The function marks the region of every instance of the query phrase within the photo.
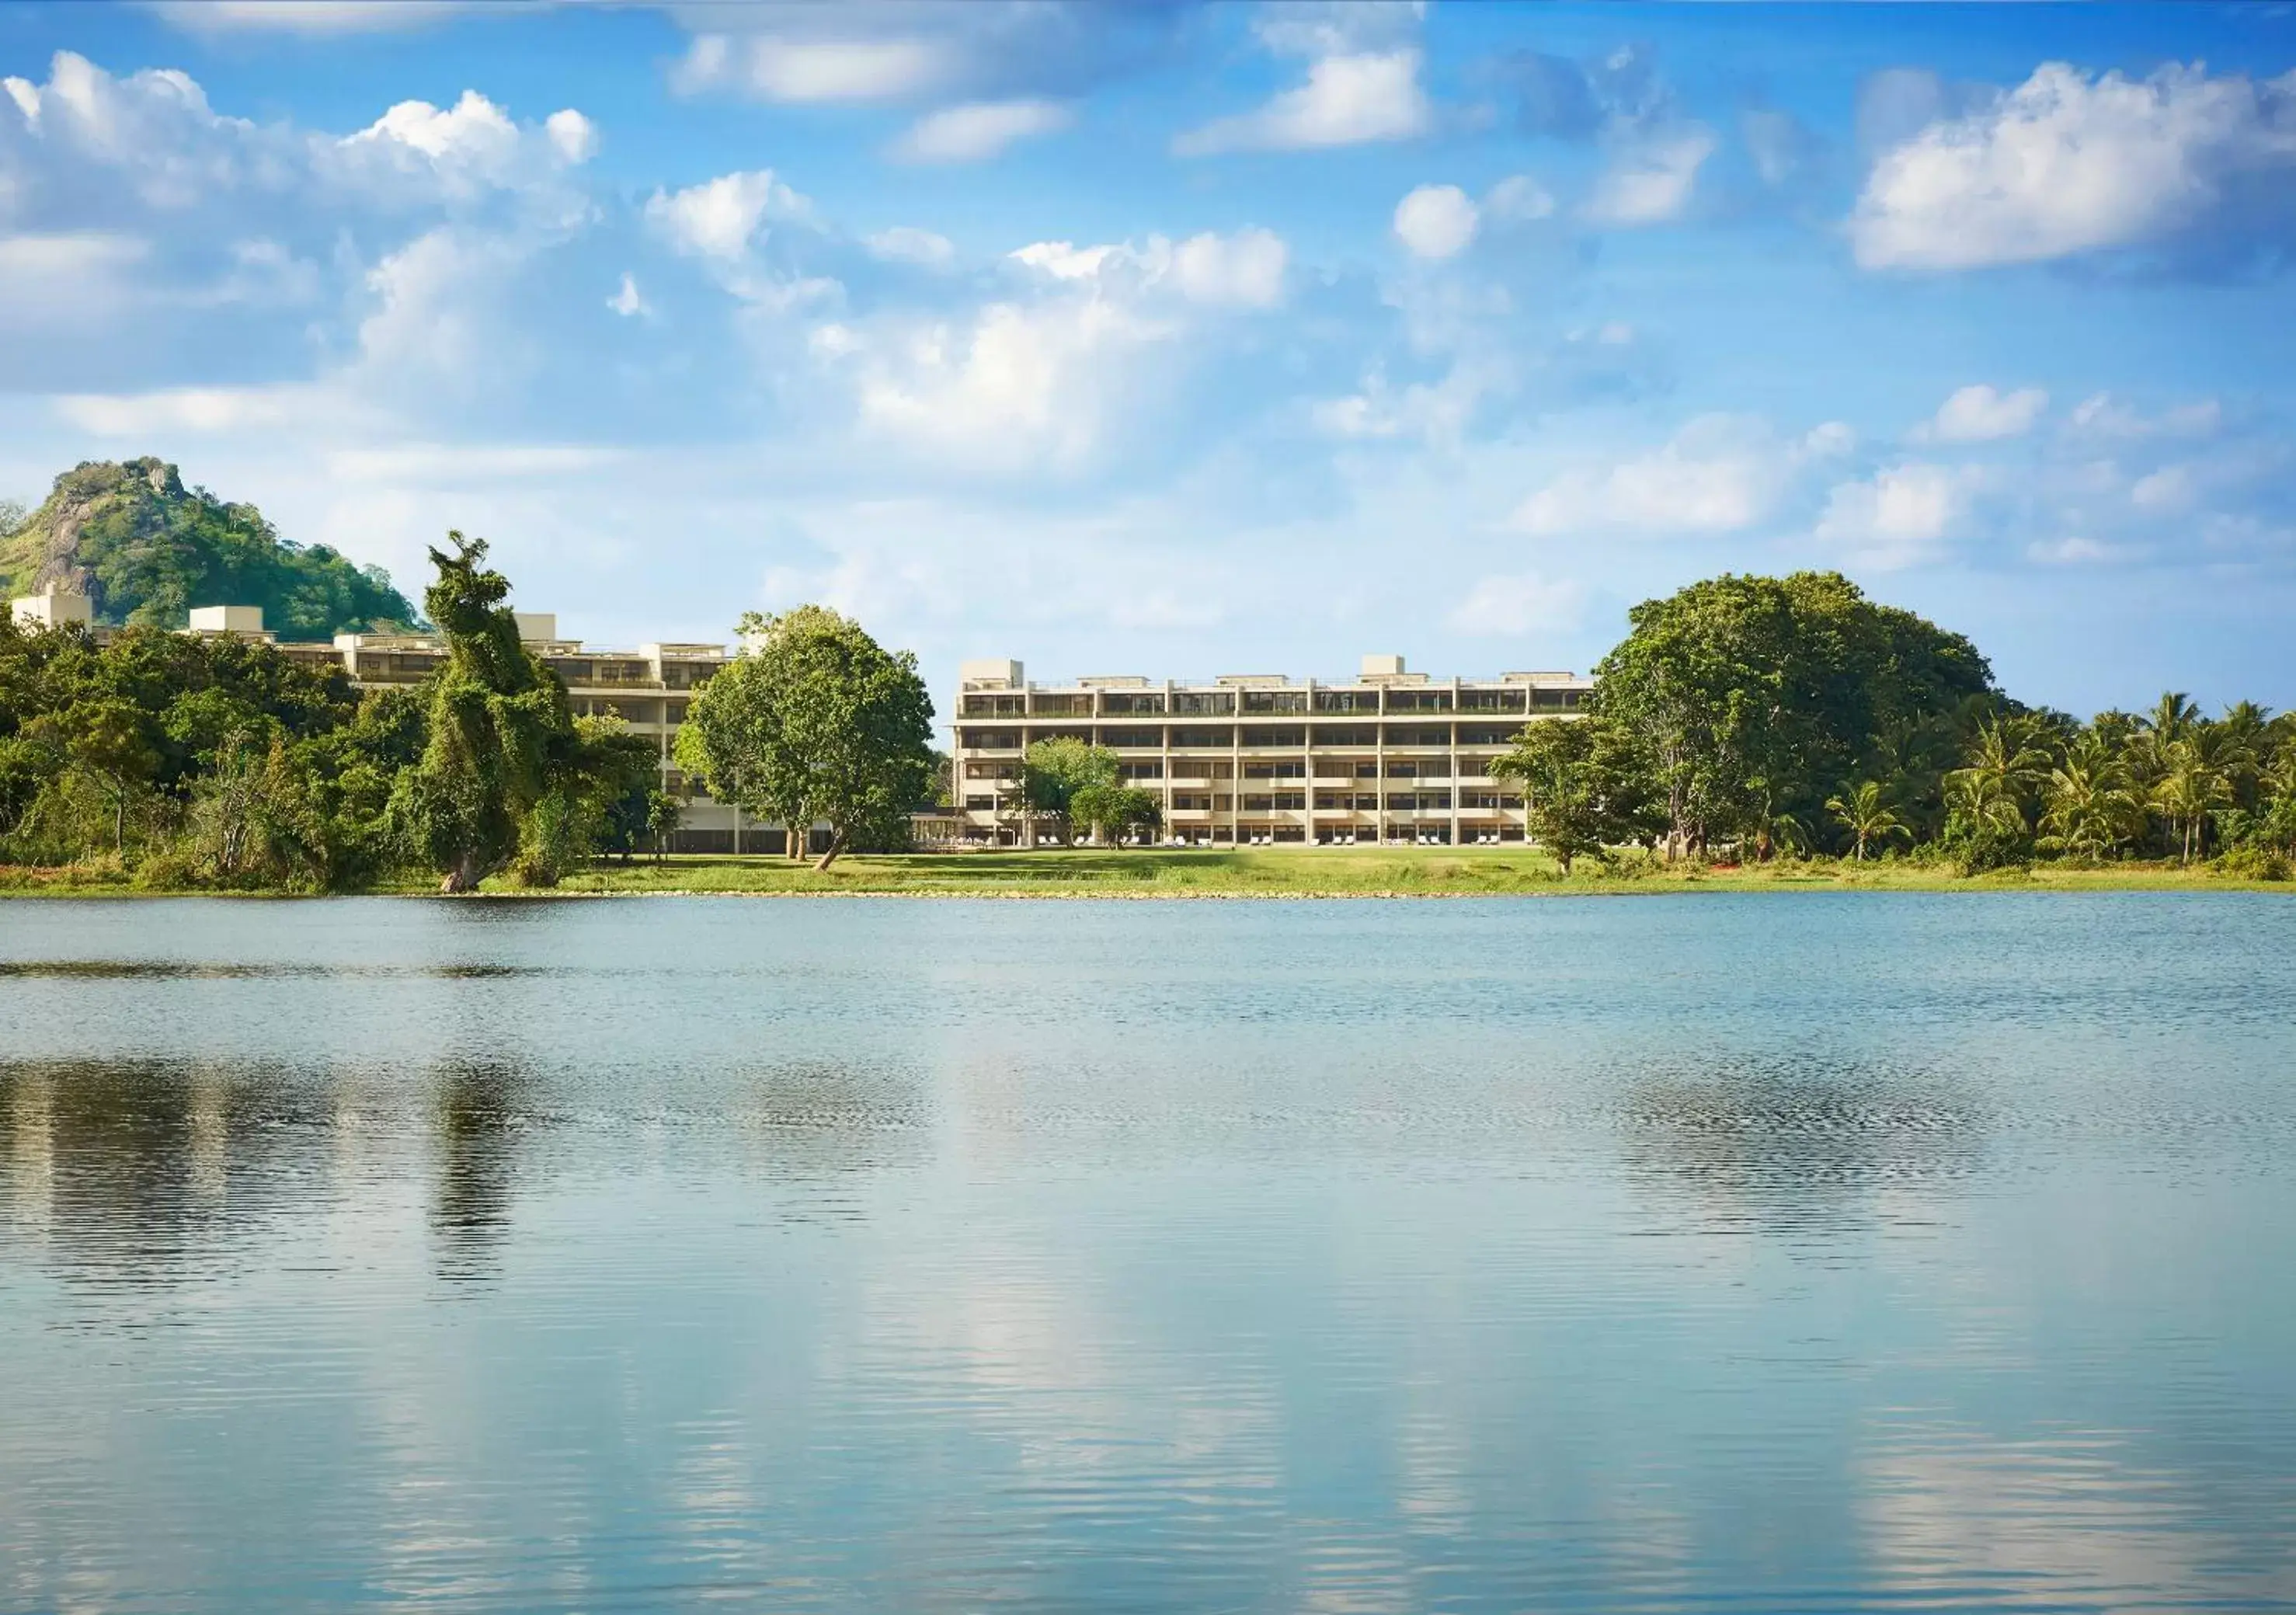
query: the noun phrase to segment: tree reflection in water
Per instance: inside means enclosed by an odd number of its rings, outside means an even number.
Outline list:
[[[521,1135],[529,1124],[534,1081],[522,1069],[506,1062],[455,1062],[436,1069],[431,1078],[437,1160],[430,1222],[436,1242],[436,1262],[440,1277],[462,1280],[494,1277],[501,1247],[511,1229],[512,1186]]]

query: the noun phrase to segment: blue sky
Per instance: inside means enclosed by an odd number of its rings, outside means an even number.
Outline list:
[[[1714,572],[1829,566],[1975,637],[2014,693],[2087,712],[2177,688],[2296,705],[2296,11],[2290,8],[1218,6],[1011,0],[890,4],[0,4],[0,495],[34,501],[76,461],[156,452],[196,480],[421,587],[423,545],[450,525],[488,537],[525,606],[597,643],[725,638],[739,611],[823,599],[920,653],[938,689],[964,655],[1021,656],[1035,676],[1347,671],[1374,649],[1440,673],[1591,666],[1637,600]]]

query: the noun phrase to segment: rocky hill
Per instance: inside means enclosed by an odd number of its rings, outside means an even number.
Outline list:
[[[266,626],[284,639],[324,639],[336,634],[414,623],[417,612],[380,567],[360,568],[326,545],[304,546],[283,539],[253,505],[225,503],[203,488],[185,488],[176,466],[152,457],[122,463],[86,462],[59,476],[46,502],[11,525],[0,515],[0,599],[60,586],[91,597],[99,622],[181,627],[193,607],[218,604],[259,605]]]

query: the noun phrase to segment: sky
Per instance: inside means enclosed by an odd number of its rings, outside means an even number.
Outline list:
[[[2296,7],[1203,5],[1136,0],[787,4],[261,0],[0,5],[0,496],[32,504],[74,463],[147,455],[421,593],[427,547],[450,528],[487,537],[522,608],[597,644],[727,639],[740,613],[818,600],[851,613],[947,691],[960,657],[1018,657],[1030,676],[1348,675],[1374,651],[1439,675],[1590,668],[1625,631],[1630,606],[1717,572],[1829,568],[1975,639],[2012,694],[2079,712],[2148,704],[2163,688],[2296,706]]]

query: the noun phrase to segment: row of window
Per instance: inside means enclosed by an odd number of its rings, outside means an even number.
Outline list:
[[[1230,749],[1239,744],[1250,749],[1304,749],[1310,745],[1341,747],[1446,748],[1452,746],[1503,746],[1511,743],[1517,730],[1510,726],[1463,725],[1435,727],[1371,727],[1316,726],[1311,735],[1305,728],[1278,726],[1203,728],[1175,726],[1168,731],[1171,750]],[[1165,749],[1167,730],[1104,726],[1095,733],[1088,729],[1029,732],[1018,729],[964,727],[958,731],[958,746],[965,750],[1019,750],[1037,740],[1072,737],[1116,750]]]
[[[1194,692],[1104,691],[1098,693],[1099,716],[1198,716],[1414,713],[1477,713],[1522,714],[1531,710],[1563,710],[1578,704],[1578,690],[1516,688],[1460,691],[1439,689],[1396,689],[1378,690],[1316,690],[1311,698],[1307,690],[1258,690]],[[1093,692],[972,693],[960,697],[960,717],[1095,717]]]
[[[1389,812],[1447,812],[1451,809],[1453,793],[1447,790],[1386,793],[1314,792],[1313,806],[1318,811]],[[1243,812],[1303,811],[1308,805],[1308,792],[1288,791],[1242,794],[1240,798],[1223,792],[1175,791],[1169,799],[1170,810],[1179,813],[1199,812],[1228,813],[1240,804]],[[1519,796],[1488,791],[1461,792],[1458,804],[1464,810],[1516,809],[1523,805]],[[967,794],[964,804],[968,812],[996,811],[1001,805],[994,795]]]

